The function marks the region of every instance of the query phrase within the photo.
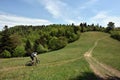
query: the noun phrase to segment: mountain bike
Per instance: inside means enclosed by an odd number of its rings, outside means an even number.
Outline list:
[[[28,66],[35,66],[40,63],[40,60],[38,59],[35,61],[31,61],[33,60],[27,61],[25,65]]]

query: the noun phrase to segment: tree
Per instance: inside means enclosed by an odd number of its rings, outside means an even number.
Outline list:
[[[80,33],[80,27],[76,26],[72,26],[74,27],[74,32],[76,35],[79,31]]]
[[[3,32],[2,31],[2,36],[0,42],[1,40],[0,49],[0,53],[5,50],[9,51],[11,54],[13,51],[16,47],[14,44],[14,43],[10,37],[9,31],[8,30],[8,26],[5,26]]]
[[[36,52],[39,45],[39,41],[37,39],[34,43],[33,50]]]
[[[14,51],[12,56],[15,57],[21,57],[25,56],[25,50],[23,46],[17,46]]]
[[[81,31],[82,32],[84,32],[83,28],[84,30],[83,26],[84,27],[82,23],[80,23]]]
[[[32,52],[32,46],[29,40],[27,40],[26,43],[25,48],[26,52],[26,56],[29,56]]]
[[[65,37],[61,37],[57,38],[58,37],[54,37],[50,39],[49,44],[49,49],[53,50],[57,50],[62,48],[66,46],[67,44],[67,39]]]
[[[43,32],[40,36],[40,38],[38,40],[39,43],[45,47],[48,47],[46,46],[48,43],[49,37],[50,37],[48,33],[46,32],[47,33]]]
[[[116,23],[110,22],[107,24],[106,32],[111,32],[109,31],[114,30],[115,25],[114,24]]]
[[[48,49],[43,47],[41,44],[39,44],[36,51],[39,53],[37,54],[43,53],[48,51]]]
[[[10,58],[11,57],[11,53],[7,50],[4,50],[0,55],[1,57],[6,58]]]
[[[21,45],[22,42],[21,37],[20,35],[16,34],[12,34],[10,37],[14,47],[16,48],[17,46]]]
[[[82,26],[87,27],[87,23],[86,22],[82,24],[84,25]]]
[[[87,23],[82,23],[80,24],[81,30],[81,32],[85,32],[87,27]]]

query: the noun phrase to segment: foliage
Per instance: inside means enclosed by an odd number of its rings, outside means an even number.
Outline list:
[[[10,36],[12,42],[14,47],[16,47],[22,44],[21,36],[17,34],[14,34]]]
[[[26,43],[25,48],[26,52],[26,56],[29,56],[32,52],[32,46],[29,40],[27,40]]]
[[[39,44],[36,51],[40,54],[41,53],[47,52],[48,50],[49,49],[45,48],[40,44]]]
[[[50,39],[49,44],[49,48],[53,50],[57,50],[62,48],[66,46],[67,45],[67,41],[64,37],[56,38],[58,37],[54,37]]]
[[[120,41],[120,31],[111,31],[111,37]]]
[[[0,42],[1,40],[0,49],[0,53],[5,50],[7,50],[11,53],[12,53],[16,46],[10,37],[10,35],[8,31],[8,26],[5,26],[4,29],[3,33],[2,31],[2,36]]]
[[[80,37],[78,36],[73,33],[70,35],[69,42],[73,42],[75,41]]]
[[[80,30],[81,32],[92,31],[100,31],[104,32],[105,28],[101,26],[98,24],[97,25],[93,24],[89,25],[86,23],[80,23]]]
[[[1,57],[6,58],[10,58],[11,57],[11,53],[7,50],[4,50],[0,55]]]
[[[116,23],[110,22],[109,22],[106,29],[106,32],[111,32],[109,31],[114,30],[115,25],[114,24]]]
[[[14,57],[21,57],[25,56],[25,50],[23,46],[17,46],[14,51],[12,55]]]
[[[39,41],[38,43],[37,39],[34,43],[33,47],[33,51],[36,52],[39,45]]]
[[[39,43],[45,47],[46,47],[47,43],[48,44],[50,37],[50,36],[47,31],[46,33],[44,32],[40,34],[40,38],[38,40]]]

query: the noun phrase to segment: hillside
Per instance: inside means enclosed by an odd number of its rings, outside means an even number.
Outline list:
[[[98,62],[100,62],[110,66],[116,70],[116,68],[119,74],[120,67],[119,64],[120,54],[118,54],[120,51],[120,42],[109,37],[110,35],[105,33],[99,32],[86,32],[82,34],[81,33],[80,39],[74,42],[69,44],[64,48],[60,50],[49,52],[45,54],[42,54],[38,55],[38,57],[41,61],[41,63],[36,66],[25,66],[25,63],[31,59],[28,57],[17,58],[5,59],[0,59],[0,80],[97,80],[102,78],[104,79],[107,77],[105,76],[101,76],[95,72],[91,66],[92,63],[94,63],[89,61],[93,60],[89,57],[87,53],[93,54],[93,56],[97,61]],[[103,73],[107,72],[107,70],[105,71],[103,71]],[[99,65],[100,64],[96,63],[95,65]],[[113,75],[109,75],[112,77],[114,77]],[[87,58],[86,56],[85,54],[87,54]],[[120,76],[115,76],[117,77],[119,77]],[[93,67],[95,66],[93,65],[92,65]],[[113,63],[115,64],[112,64]],[[99,70],[98,71],[99,73]]]

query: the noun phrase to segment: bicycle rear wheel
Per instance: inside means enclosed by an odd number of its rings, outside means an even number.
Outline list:
[[[34,63],[31,61],[27,61],[25,65],[26,66],[33,66]]]

